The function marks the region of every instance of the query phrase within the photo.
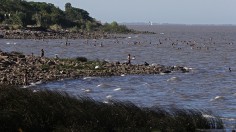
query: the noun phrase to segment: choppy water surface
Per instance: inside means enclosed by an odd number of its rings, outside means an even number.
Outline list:
[[[209,109],[221,116],[224,121],[227,129],[236,128],[236,51],[236,27],[232,26],[185,26],[161,25],[157,26],[129,26],[139,30],[150,30],[158,34],[144,35],[140,34],[130,35],[123,35],[124,38],[91,40],[69,40],[70,46],[65,46],[65,40],[0,40],[0,49],[4,51],[19,51],[28,54],[32,54],[39,55],[41,49],[45,49],[45,55],[48,57],[54,57],[56,53],[60,57],[71,57],[83,56],[92,59],[103,59],[109,61],[118,61],[122,62],[126,61],[127,56],[129,53],[136,58],[132,63],[141,64],[145,62],[166,65],[179,65],[188,67],[192,69],[190,73],[174,73],[162,75],[130,75],[111,77],[87,77],[79,79],[51,82],[47,84],[39,85],[43,89],[50,89],[69,92],[74,95],[84,96],[88,96],[94,99],[106,102],[112,99],[124,101],[130,101],[140,106],[178,106],[186,108]]]

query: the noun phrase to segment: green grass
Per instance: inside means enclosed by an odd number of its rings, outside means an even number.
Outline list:
[[[44,63],[41,67],[42,70],[45,71],[49,71],[50,67],[49,65],[45,64]]]
[[[83,57],[76,57],[78,58],[73,59],[75,58],[69,59],[59,59],[60,64],[55,67],[60,70],[65,69],[65,70],[67,69],[82,70],[95,70],[95,66],[100,66],[100,67],[106,63],[108,62],[97,60],[93,61],[89,61],[87,58]],[[101,67],[100,71],[102,69]],[[77,64],[76,66],[74,65]]]
[[[44,132],[51,131],[58,131],[62,132],[67,131],[113,131],[117,132],[124,131],[175,131],[184,132],[195,131],[198,129],[223,129],[223,123],[218,117],[209,119],[203,117],[201,110],[182,109],[178,108],[164,109],[159,107],[147,108],[138,107],[130,102],[125,102],[113,101],[108,104],[96,101],[86,97],[73,97],[64,92],[52,91],[44,91],[34,92],[30,89],[24,89],[8,86],[0,86],[0,131],[16,131],[20,129],[24,131]],[[210,112],[205,112],[207,113],[213,116]]]

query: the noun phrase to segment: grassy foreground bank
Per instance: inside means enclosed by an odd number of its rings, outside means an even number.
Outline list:
[[[84,97],[75,98],[68,95],[69,94],[52,91],[40,91],[36,92],[29,89],[23,89],[15,87],[5,86],[1,85],[0,88],[0,131],[32,131],[36,132],[47,131],[169,131],[177,131],[186,132],[195,131],[198,129],[223,129],[223,122],[218,118],[207,118],[203,116],[203,112],[198,110],[181,109],[175,108],[167,110],[159,107],[145,108],[138,107],[131,103],[125,103],[114,101],[111,103],[107,104]],[[204,113],[212,116],[210,113]]]

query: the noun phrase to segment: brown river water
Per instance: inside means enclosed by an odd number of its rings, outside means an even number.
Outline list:
[[[211,110],[222,118],[225,124],[227,130],[236,129],[236,35],[236,26],[200,26],[194,25],[190,26],[178,25],[137,25],[139,26],[130,25],[128,27],[143,31],[151,31],[157,34],[141,34],[119,35],[122,38],[112,39],[89,39],[91,40],[79,39],[69,40],[70,46],[65,46],[65,40],[12,40],[0,39],[0,49],[3,51],[17,51],[29,54],[40,55],[40,50],[44,48],[46,57],[55,57],[55,54],[62,58],[71,58],[79,56],[83,56],[93,60],[97,59],[109,61],[115,61],[126,62],[128,53],[136,58],[131,62],[134,64],[142,64],[146,62],[153,65],[158,64],[174,66],[175,65],[184,66],[192,70],[188,73],[176,73],[156,75],[129,75],[110,77],[89,77],[73,80],[65,80],[52,82],[38,86],[42,89],[49,89],[65,91],[71,94],[81,96],[87,96],[97,100],[106,102],[112,99],[123,101],[130,101],[140,106],[145,106],[149,107],[158,105],[165,107],[176,106],[185,108],[189,108]]]

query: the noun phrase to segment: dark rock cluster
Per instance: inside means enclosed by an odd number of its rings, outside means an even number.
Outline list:
[[[75,59],[67,59],[49,58],[41,57],[30,55],[25,55],[21,53],[15,52],[8,53],[6,52],[0,51],[0,84],[21,85],[28,85],[40,81],[44,82],[48,81],[57,80],[65,78],[75,78],[89,76],[117,76],[129,74],[152,74],[169,73],[174,71],[185,72],[189,72],[189,70],[184,67],[177,66],[149,65],[142,64],[144,65],[133,65],[125,63],[117,63],[99,62],[95,61],[85,62],[79,61]]]

